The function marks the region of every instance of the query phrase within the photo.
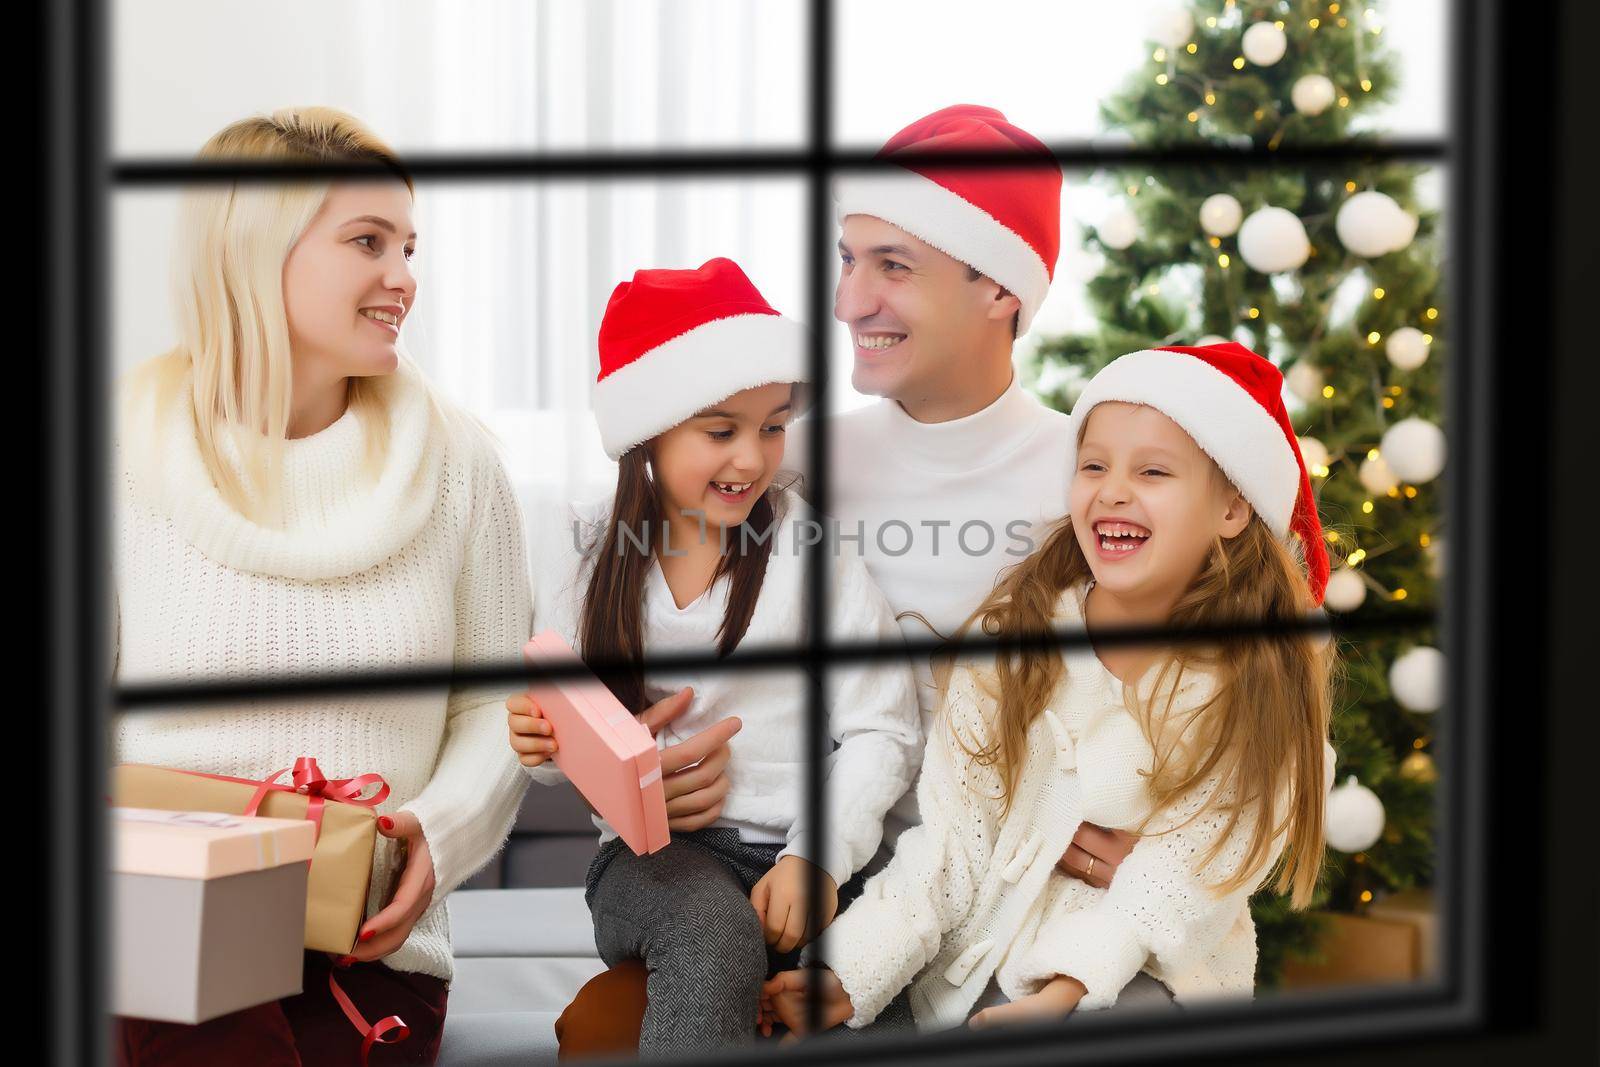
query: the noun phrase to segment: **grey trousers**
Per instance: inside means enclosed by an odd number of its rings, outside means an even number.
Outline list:
[[[592,915],[597,950],[608,967],[629,959],[642,960],[647,968],[647,1005],[638,1046],[641,1057],[708,1050],[754,1041],[761,983],[773,973],[798,966],[799,950],[781,954],[770,951],[749,896],[756,882],[771,869],[783,845],[744,843],[735,829],[714,828],[673,835],[669,846],[649,856],[637,856],[617,838],[604,844],[592,862],[586,880],[586,899]],[[858,876],[839,890],[842,902],[858,895],[863,880]]]

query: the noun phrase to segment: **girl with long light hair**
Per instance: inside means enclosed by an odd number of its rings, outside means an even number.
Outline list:
[[[924,822],[902,836],[893,859],[831,929],[822,998],[828,1024],[937,1027],[1060,1017],[1077,1010],[1252,994],[1257,951],[1248,898],[1265,883],[1303,907],[1311,900],[1323,856],[1323,805],[1332,770],[1329,730],[1332,648],[1297,626],[1321,599],[1329,570],[1314,498],[1280,395],[1283,377],[1270,362],[1235,344],[1144,351],[1116,359],[1089,382],[1075,408],[1069,510],[1034,554],[1007,572],[965,626],[1001,641],[997,656],[955,659],[917,790]],[[1067,876],[1055,862],[1083,822],[1135,833],[1139,838],[1107,888]],[[792,970],[766,984],[764,1015],[803,1030],[806,972]],[[1105,638],[1126,626],[1198,631],[1193,642],[1138,646]],[[1038,637],[1085,630],[1094,646],[1061,651]],[[1261,624],[1284,629],[1219,641],[1214,630]]]
[[[303,107],[240,120],[208,140],[201,160],[350,166],[361,171],[348,178],[220,181],[191,188],[184,196],[175,281],[179,341],[172,350],[135,368],[118,387],[114,670],[119,681],[175,682],[506,661],[530,633],[531,607],[518,505],[490,439],[475,421],[440,401],[402,351],[401,334],[418,298],[413,185],[395,153],[354,117],[329,108]],[[392,790],[381,806],[366,918],[352,955],[336,960],[308,952],[302,994],[195,1026],[119,1020],[119,1056],[127,1063],[215,1062],[247,1053],[255,1063],[354,1062],[364,1041],[330,994],[329,968],[367,1018],[401,1017],[410,1031],[408,1059],[431,1063],[442,1031],[452,959],[445,896],[501,847],[526,782],[505,746],[496,691],[458,688],[366,695],[341,693],[123,713],[114,721],[113,759],[261,780],[308,755],[330,779],[379,772]]]

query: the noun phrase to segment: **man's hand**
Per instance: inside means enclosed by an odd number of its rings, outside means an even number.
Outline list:
[[[806,1000],[809,972],[804,968],[780,972],[762,986],[758,1024],[764,1036],[771,1036],[773,1021],[781,1022],[790,1031],[779,1043],[786,1044],[796,1041],[807,1034]],[[854,1008],[848,994],[832,971],[823,969],[818,994],[821,1004],[821,1019],[823,1028],[828,1029],[846,1022],[854,1015]]]
[[[1009,1003],[984,1009],[973,1016],[968,1022],[969,1028],[978,1029],[1018,1022],[1041,1022],[1065,1017],[1073,1011],[1087,991],[1080,981],[1066,976],[1057,976],[1037,992]]]
[[[730,717],[717,722],[686,739],[661,750],[660,758],[669,829],[675,832],[698,830],[710,825],[720,816],[730,784],[724,771],[731,753],[727,743],[743,727],[740,718]],[[638,717],[655,736],[667,724],[687,710],[693,697],[693,688],[685,688],[654,704]]]
[[[1086,822],[1081,824],[1072,841],[1057,864],[1064,873],[1096,888],[1108,888],[1120,864],[1131,851],[1138,840],[1137,835],[1118,830],[1109,830]]]
[[[811,863],[792,853],[781,858],[754,886],[750,898],[763,927],[767,944],[780,953],[786,953],[806,943],[832,921],[837,910],[838,892],[833,879],[825,872],[821,873],[822,897],[807,908],[807,897]],[[817,920],[813,928],[807,920],[814,915]]]

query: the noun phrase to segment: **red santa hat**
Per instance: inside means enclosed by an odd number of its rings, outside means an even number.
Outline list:
[[[1232,341],[1199,347],[1164,347],[1127,354],[1112,361],[1089,381],[1071,410],[1078,431],[1094,407],[1103,402],[1121,402],[1151,406],[1176,422],[1216,464],[1279,538],[1297,537],[1301,543],[1315,602],[1321,604],[1329,573],[1329,562],[1309,477],[1282,398],[1283,375],[1269,360]],[[1068,450],[1068,470],[1076,470],[1076,431]]]
[[[694,270],[648,269],[617,285],[604,312],[598,339],[600,369],[592,400],[606,453],[614,460],[635,446],[687,420],[702,409],[745,389],[778,382],[803,382],[809,379],[806,329],[773,309],[734,261],[715,257]]]
[[[912,123],[885,143],[876,158],[893,161],[905,169],[881,168],[836,179],[834,189],[838,220],[857,213],[880,218],[981,272],[1021,300],[1017,334],[1025,333],[1048,291],[1059,252],[1062,172],[1044,143],[1011,123],[996,109],[972,105],[954,105]],[[928,166],[916,162],[918,153],[1015,152],[1021,163],[997,169]]]

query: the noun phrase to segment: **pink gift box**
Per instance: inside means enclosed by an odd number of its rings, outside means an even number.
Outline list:
[[[116,1015],[192,1024],[301,992],[307,869],[314,847],[315,827],[308,821],[119,807],[112,809],[112,945],[111,1008]]]
[[[638,856],[664,849],[670,841],[658,747],[650,731],[631,714],[595,676],[535,683],[528,691],[552,725],[557,748],[553,760],[594,809]],[[533,637],[524,648],[525,658],[532,663],[561,664],[582,663],[574,650],[555,630],[547,630]]]

